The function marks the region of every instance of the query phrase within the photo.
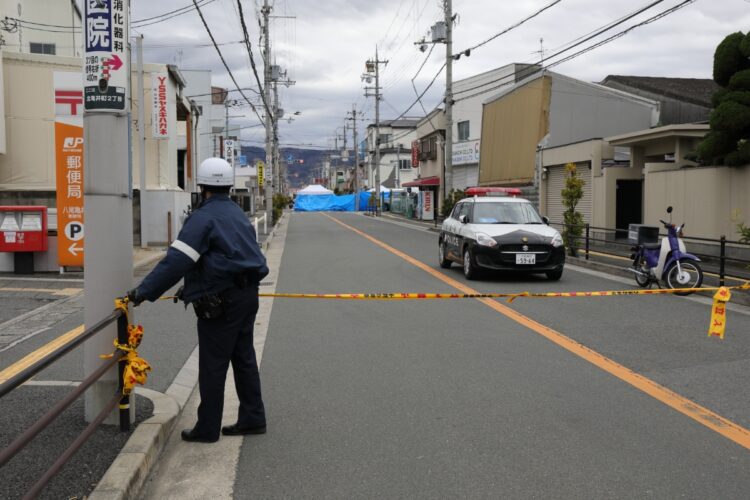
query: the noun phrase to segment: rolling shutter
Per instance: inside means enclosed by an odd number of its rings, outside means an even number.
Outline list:
[[[562,198],[561,193],[565,185],[565,167],[561,165],[557,166],[548,167],[546,193],[547,215],[552,222],[563,222],[563,213],[565,208],[562,202]],[[592,218],[592,184],[591,169],[587,163],[577,163],[577,169],[578,173],[585,181],[582,198],[579,202],[576,208],[583,216],[584,222],[590,223]]]

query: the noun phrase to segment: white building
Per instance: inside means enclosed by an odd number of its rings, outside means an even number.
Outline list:
[[[417,172],[411,167],[411,143],[416,140],[416,128],[420,118],[403,118],[398,120],[388,120],[380,122],[380,184],[389,188],[398,188],[405,182],[413,181],[417,176]],[[374,124],[370,124],[367,128],[366,138],[367,142],[367,179],[368,187],[375,187],[375,134],[376,128]]]
[[[0,0],[0,19],[5,20],[4,29],[0,33],[5,42],[3,50],[9,52],[30,53],[71,57],[81,57],[83,49],[83,42],[81,36],[81,27],[82,13],[75,0]]]

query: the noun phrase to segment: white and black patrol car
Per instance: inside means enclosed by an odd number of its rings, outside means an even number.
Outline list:
[[[449,268],[452,262],[461,263],[467,280],[476,278],[481,269],[543,273],[551,280],[559,280],[562,276],[565,260],[565,251],[560,233],[548,225],[547,219],[540,216],[532,204],[526,199],[502,196],[475,197],[462,199],[455,206],[450,215],[443,223],[439,238],[439,265],[444,268]]]

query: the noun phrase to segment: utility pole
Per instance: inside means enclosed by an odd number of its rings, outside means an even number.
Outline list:
[[[446,75],[445,98],[445,119],[446,123],[445,128],[444,162],[445,168],[443,194],[443,200],[449,196],[453,186],[453,170],[452,166],[453,136],[453,114],[452,69],[453,56],[452,51],[452,35],[453,25],[452,0],[444,0],[444,8],[446,31]],[[442,205],[442,198],[437,204]]]
[[[143,53],[142,47],[143,39],[142,33],[136,40],[137,46],[137,66],[138,94],[137,98],[138,106],[139,144],[139,174],[140,196],[140,243],[141,248],[147,248],[146,227],[146,216],[147,212],[146,203],[146,192],[147,188],[145,150],[146,146],[145,121],[145,97],[144,86]]]
[[[91,327],[112,313],[116,296],[121,296],[133,286],[133,253],[132,186],[130,176],[130,86],[129,1],[98,3],[84,2],[85,13],[82,32],[95,35],[83,37],[84,53],[82,61],[93,60],[98,62],[83,66],[84,108],[84,154],[86,169],[83,185],[85,221],[84,282],[84,324]],[[113,367],[85,394],[85,419],[91,423],[111,402],[118,389],[117,369]],[[83,373],[86,378],[103,365],[100,354],[112,352],[112,339],[117,337],[117,328],[114,322],[84,344]],[[105,422],[117,423],[117,412],[113,412]],[[120,399],[120,408],[128,404],[128,400]],[[102,32],[101,25],[106,25],[110,31]],[[134,406],[130,405],[132,419]],[[142,97],[138,107],[143,107]]]
[[[359,210],[359,177],[358,154],[357,131],[356,124],[357,120],[356,103],[352,105],[351,118],[347,118],[352,120],[353,144],[354,177],[355,203],[355,212]]]
[[[273,82],[274,102],[273,113],[275,118],[273,122],[273,154],[275,181],[276,191],[280,193],[283,192],[281,185],[281,175],[279,157],[278,125],[279,111],[278,80]]]
[[[269,109],[270,98],[271,70],[270,38],[269,27],[269,16],[271,9],[267,0],[265,0],[261,11],[263,18],[264,58],[264,87],[262,90],[264,94],[265,124],[265,130],[266,134],[265,143],[266,168],[265,181],[265,199],[267,221],[269,226],[273,227],[273,163],[272,138],[273,134],[272,126],[275,119],[273,115],[273,110]]]
[[[366,73],[362,76],[369,84],[374,73],[375,87],[366,87],[365,97],[375,97],[375,109],[376,113],[375,120],[375,193],[377,201],[376,206],[376,214],[381,215],[380,174],[380,101],[382,98],[379,80],[379,68],[381,64],[385,65],[389,62],[386,60],[379,60],[377,46],[376,49],[375,60],[368,60],[366,63]],[[374,90],[374,94],[367,93],[367,90]]]

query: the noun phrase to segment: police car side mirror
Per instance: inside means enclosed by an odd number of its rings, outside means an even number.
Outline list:
[[[465,215],[460,215],[458,219],[460,223],[465,224],[468,222],[468,216],[464,214]]]
[[[542,221],[545,223],[543,224],[549,225],[549,218],[546,216],[542,216]]]

